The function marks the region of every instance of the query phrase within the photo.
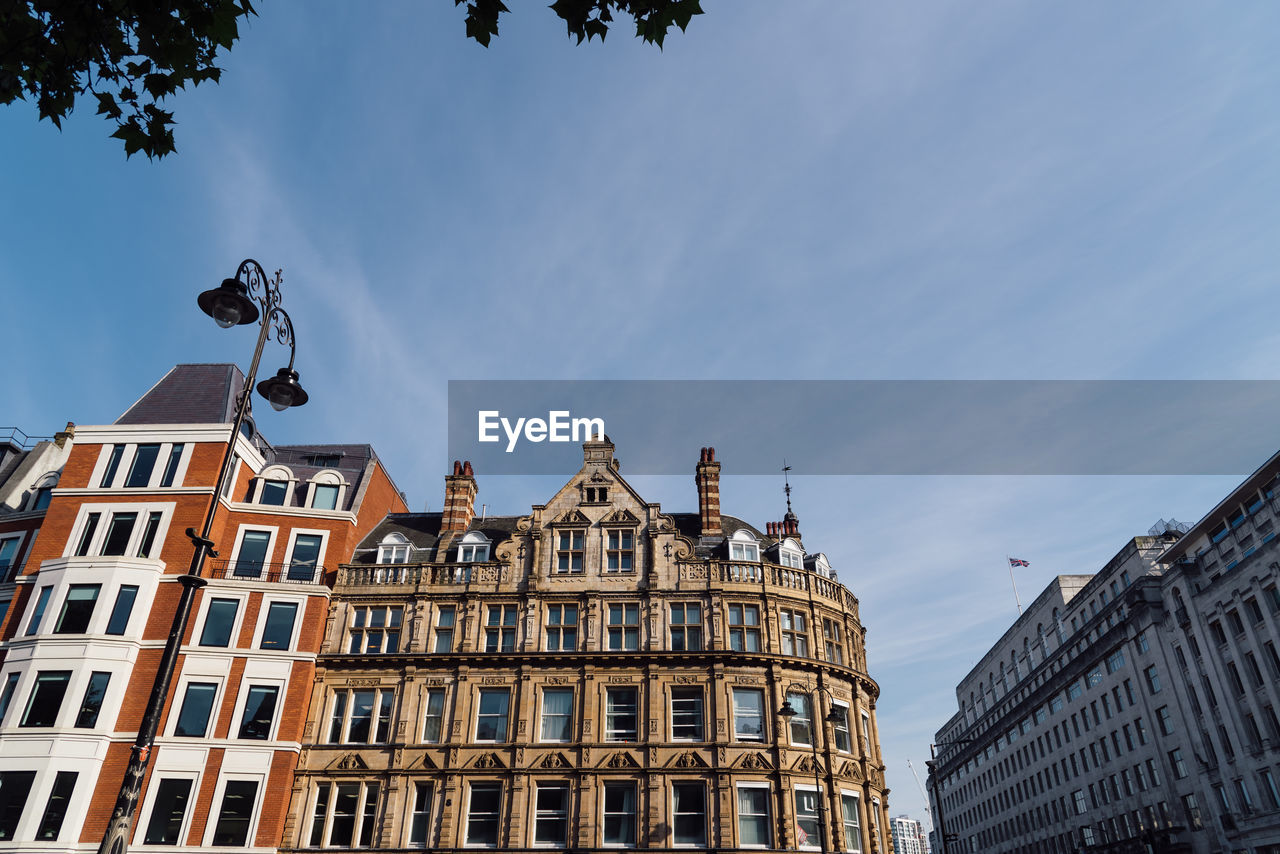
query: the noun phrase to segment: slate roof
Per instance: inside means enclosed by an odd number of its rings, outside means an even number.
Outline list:
[[[231,423],[235,416],[235,402],[244,384],[244,376],[236,365],[225,364],[182,364],[174,366],[164,377],[125,412],[115,423],[122,425]]]
[[[379,543],[389,534],[398,533],[405,537],[411,545],[410,562],[441,560],[446,557],[434,555],[440,540],[441,512],[390,514],[374,527],[355,550],[351,563],[362,564],[376,563]],[[481,533],[495,546],[511,537],[521,516],[488,516],[484,519],[475,519],[469,529],[455,537],[455,541],[464,534],[475,531]]]

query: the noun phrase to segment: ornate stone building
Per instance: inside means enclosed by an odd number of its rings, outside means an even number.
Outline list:
[[[875,712],[878,687],[868,674],[857,598],[836,579],[824,555],[805,552],[795,515],[760,530],[719,511],[719,468],[712,449],[704,449],[696,470],[699,513],[668,513],[639,496],[621,476],[608,440],[585,444],[583,468],[552,497],[526,515],[474,518],[476,483],[469,465],[454,464],[443,513],[392,514],[373,530],[338,574],[281,850],[502,848],[789,849],[888,852],[888,806]]]

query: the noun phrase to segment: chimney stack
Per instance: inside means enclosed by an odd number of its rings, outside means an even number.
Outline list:
[[[454,460],[453,473],[445,477],[446,487],[445,498],[441,524],[441,532],[462,532],[468,529],[474,517],[474,501],[477,491],[477,487],[470,461],[462,462]]]
[[[723,536],[721,521],[719,483],[721,465],[715,459],[715,448],[705,446],[701,451],[701,456],[696,468],[695,481],[697,488],[700,519],[702,536]]]

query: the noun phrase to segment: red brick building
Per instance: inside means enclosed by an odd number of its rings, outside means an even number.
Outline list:
[[[199,529],[212,496],[244,378],[234,365],[177,365],[112,425],[78,427],[31,450],[12,449],[0,462],[0,550],[12,539],[0,600],[9,604],[0,625],[0,851],[70,850],[99,841],[116,799],[192,554],[186,528]],[[234,475],[223,493],[212,533],[219,557],[205,562],[206,585],[198,591],[140,803],[130,850],[192,850],[206,847],[275,850],[281,836],[336,567],[387,513],[406,511],[402,497],[369,445],[272,446],[250,422],[236,439]]]

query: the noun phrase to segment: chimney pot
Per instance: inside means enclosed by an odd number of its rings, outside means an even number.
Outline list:
[[[446,485],[444,506],[442,514],[441,532],[462,532],[468,529],[474,517],[474,501],[477,491],[477,486],[469,460],[465,465],[460,461],[454,461],[453,474],[445,477]]]
[[[714,460],[714,448],[702,448],[701,458],[695,469],[695,482],[697,489],[701,532],[701,536],[721,536],[723,532],[721,520],[719,486],[720,464]]]

